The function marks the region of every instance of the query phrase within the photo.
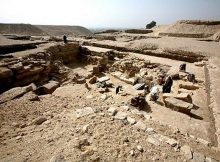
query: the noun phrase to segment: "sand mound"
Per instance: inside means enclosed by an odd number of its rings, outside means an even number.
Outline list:
[[[173,36],[176,37],[185,37],[200,38],[204,38],[212,36],[220,29],[220,21],[209,21],[191,20],[181,20],[183,21],[178,21],[178,22],[171,26],[167,29],[159,33],[159,35]]]
[[[60,26],[44,25],[40,25],[22,24],[0,24],[0,34],[8,34],[27,35],[34,35],[38,36],[47,35],[58,36],[66,34],[67,35],[85,35],[92,34],[92,32],[85,28],[80,26]]]

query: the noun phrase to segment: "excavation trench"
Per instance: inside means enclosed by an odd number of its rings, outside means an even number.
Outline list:
[[[37,42],[33,43],[27,43],[21,44],[5,45],[0,45],[0,55],[2,55],[16,52],[28,50],[37,48],[37,45],[44,43],[47,43],[45,42]]]
[[[216,134],[215,119],[213,115],[213,111],[211,107],[210,108],[211,100],[210,102],[211,97],[210,92],[211,94],[210,83],[210,76],[209,71],[206,64],[205,66],[204,66],[205,79],[205,83],[207,98],[207,102],[206,100],[208,111],[209,109],[210,128],[209,134],[212,145],[216,147],[217,145],[218,147],[218,143]]]
[[[139,53],[144,55],[148,55],[152,56],[159,57],[167,58],[175,60],[183,61],[191,63],[197,62],[206,59],[203,55],[191,52],[178,50],[166,50],[162,51],[152,50],[144,50],[134,49],[123,47],[106,44],[102,44],[93,42],[84,42],[83,46],[84,45],[85,45],[104,48],[116,50],[120,52],[130,52]]]

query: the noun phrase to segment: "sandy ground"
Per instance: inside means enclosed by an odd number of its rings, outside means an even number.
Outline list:
[[[202,42],[195,39],[163,37],[161,38],[149,38],[131,41],[124,41],[120,37],[119,41],[108,41],[84,40],[81,38],[73,38],[74,40],[95,42],[117,46],[139,48],[145,45],[153,45],[160,49],[168,48],[199,52],[212,57],[208,62],[208,67],[210,76],[211,90],[211,94],[213,106],[211,110],[207,104],[207,94],[205,82],[207,81],[205,67],[198,67],[191,63],[187,63],[187,71],[195,73],[197,78],[202,81],[201,88],[193,92],[193,101],[200,109],[192,111],[199,119],[195,117],[171,110],[154,102],[148,101],[151,108],[151,112],[140,111],[134,108],[129,107],[129,109],[122,107],[127,105],[128,100],[134,92],[131,86],[117,79],[106,73],[115,85],[123,85],[124,92],[132,93],[131,95],[125,96],[115,94],[115,90],[113,87],[108,93],[102,94],[98,92],[96,85],[89,84],[89,89],[86,88],[84,84],[75,84],[71,83],[59,88],[51,95],[39,96],[40,101],[30,101],[23,97],[1,104],[0,105],[0,161],[4,162],[11,161],[52,161],[63,157],[68,161],[183,161],[187,161],[183,151],[177,147],[173,147],[166,143],[161,141],[159,145],[152,144],[149,139],[152,135],[137,128],[137,126],[131,124],[126,120],[118,120],[108,112],[109,107],[114,107],[120,112],[124,112],[131,118],[137,122],[142,121],[147,128],[152,128],[154,133],[159,134],[177,140],[180,148],[185,145],[190,146],[193,151],[220,161],[220,151],[218,147],[220,140],[216,139],[215,134],[218,133],[219,121],[214,120],[219,113],[219,106],[218,99],[220,95],[218,92],[220,78],[219,74],[220,62],[219,56],[220,46],[219,42]],[[183,62],[169,59],[143,55],[136,53],[127,53],[127,54],[157,63],[168,65],[175,69]],[[86,76],[88,71],[92,68],[91,65],[81,66],[77,63],[69,66],[71,73],[76,73]],[[76,111],[87,107],[94,108],[94,112],[83,117],[77,118]],[[47,120],[38,125],[33,124],[33,121],[42,116]],[[14,55],[19,57],[35,51],[30,51],[14,53]],[[197,138],[207,141],[212,143],[215,147],[207,146],[203,142],[199,142]],[[109,49],[103,49],[91,47],[94,51],[104,52]],[[173,91],[176,92],[178,84],[182,81],[175,81]],[[40,51],[51,44],[45,44],[36,49]]]

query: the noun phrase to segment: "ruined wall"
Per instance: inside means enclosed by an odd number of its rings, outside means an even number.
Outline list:
[[[48,54],[49,52],[51,56],[50,56],[52,61],[55,60],[62,60],[64,64],[66,64],[70,63],[74,61],[79,57],[80,51],[80,47],[78,43],[70,43],[66,44],[60,44],[56,46],[49,47],[46,51]]]
[[[50,47],[44,51],[17,58],[16,57],[12,58],[5,58],[0,61],[0,92],[2,92],[13,87],[21,86],[25,86],[31,83],[35,83],[35,84],[39,85],[43,84],[47,82],[51,79],[60,81],[60,80],[65,78],[60,76],[65,73],[59,67],[62,66],[62,62],[65,63],[70,63],[75,61],[79,55],[79,45],[76,43],[71,43],[69,44],[61,44],[55,45]]]

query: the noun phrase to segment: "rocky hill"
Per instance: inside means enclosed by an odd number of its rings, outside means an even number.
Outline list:
[[[92,32],[85,28],[80,26],[62,26],[44,25],[40,25],[22,24],[0,24],[0,34],[9,34],[28,35],[47,35],[58,36],[66,34],[67,35],[85,35],[92,34]]]

